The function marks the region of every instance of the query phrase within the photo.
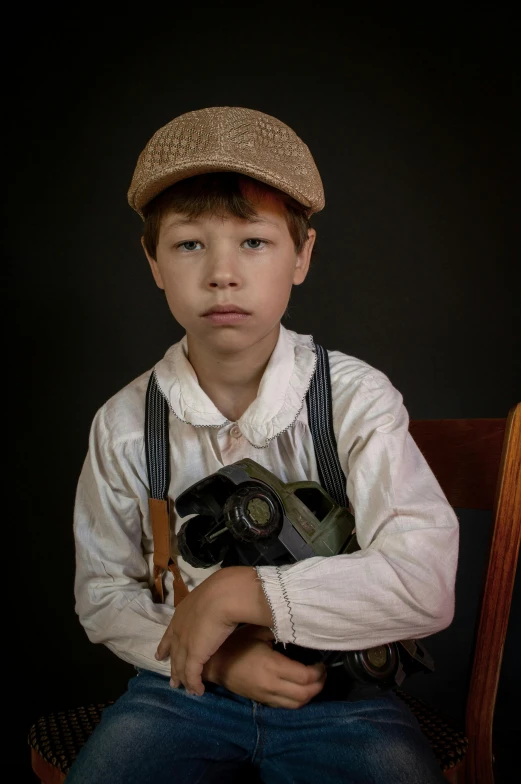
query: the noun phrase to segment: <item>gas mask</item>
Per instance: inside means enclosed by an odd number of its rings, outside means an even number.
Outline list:
[[[280,566],[315,556],[329,556],[352,553],[360,549],[356,538],[354,517],[347,508],[338,505],[318,483],[311,481],[285,483],[268,470],[250,459],[244,459],[223,468],[191,486],[176,499],[175,508],[180,517],[196,515],[182,525],[177,537],[179,553],[193,567],[206,568],[220,563],[222,567],[237,565],[259,566],[266,565]],[[343,667],[356,683],[377,685],[382,689],[399,686],[407,675],[417,671],[432,671],[434,667],[431,657],[417,639],[390,643],[359,651],[318,651],[291,645],[279,649],[285,654],[307,664],[322,661],[329,668]]]

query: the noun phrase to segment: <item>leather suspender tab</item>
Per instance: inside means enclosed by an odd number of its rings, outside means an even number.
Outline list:
[[[151,520],[154,544],[154,553],[153,557],[154,569],[154,581],[156,600],[160,603],[164,602],[164,595],[163,576],[167,569],[173,574],[174,601],[174,608],[189,593],[175,560],[171,557],[169,499],[163,499],[149,498],[149,508]]]
[[[163,576],[168,566],[170,558],[170,535],[169,504],[168,500],[149,498],[149,508],[151,520],[154,545],[153,561],[154,565],[154,572],[155,600],[160,603],[164,603],[164,595]]]
[[[173,576],[174,602],[174,607],[177,607],[180,602],[187,596],[189,592],[176,562],[173,559],[168,567]]]
[[[170,556],[170,530],[169,507],[169,501],[163,499],[149,498],[149,506],[154,543],[154,565],[158,565],[165,571],[168,567]]]

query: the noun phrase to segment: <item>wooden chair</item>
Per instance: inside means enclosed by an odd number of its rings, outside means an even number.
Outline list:
[[[472,784],[494,784],[492,742],[493,718],[521,538],[521,402],[509,411],[508,419],[411,420],[410,431],[439,481],[451,505],[455,508],[493,510],[493,528],[488,565],[481,602],[480,617],[471,676],[466,704],[465,733],[468,740],[468,749],[462,761],[445,775],[453,782]]]
[[[466,705],[465,736],[450,726],[442,714],[401,690],[396,690],[416,715],[432,746],[447,780],[455,784],[493,784],[492,730],[495,704],[521,537],[521,403],[511,409],[506,419],[413,420],[410,424],[410,431],[438,479],[450,503],[454,508],[493,510],[493,528],[488,567],[481,602],[479,626],[475,645],[473,665]],[[30,730],[29,741],[33,770],[44,784],[60,784],[80,749],[99,721],[104,704],[77,708],[41,717]]]

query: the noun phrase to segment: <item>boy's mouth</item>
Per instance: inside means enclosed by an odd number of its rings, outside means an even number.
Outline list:
[[[215,324],[229,324],[238,323],[247,319],[250,314],[242,308],[232,304],[226,305],[217,305],[202,314],[203,317]]]
[[[205,312],[202,316],[207,316],[216,313],[237,313],[242,314],[249,315],[247,311],[240,307],[233,304],[228,304],[226,305],[218,305],[214,306]]]

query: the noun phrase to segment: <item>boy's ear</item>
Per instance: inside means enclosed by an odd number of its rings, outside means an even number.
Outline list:
[[[294,273],[293,284],[295,285],[299,285],[306,279],[310,264],[312,251],[316,240],[316,229],[308,229],[308,239],[302,249],[297,255],[297,262]]]
[[[141,238],[141,243],[145,254],[150,266],[156,284],[160,289],[164,290],[164,285],[158,263],[154,258],[150,256],[145,246],[143,235]]]

